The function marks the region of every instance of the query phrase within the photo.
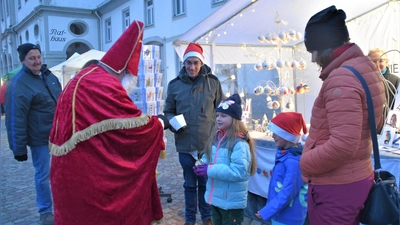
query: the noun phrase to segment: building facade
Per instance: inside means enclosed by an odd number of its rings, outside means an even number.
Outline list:
[[[39,45],[42,51],[43,63],[47,64],[49,68],[64,61],[76,52],[81,54],[91,49],[107,51],[134,19],[145,22],[145,30],[142,44],[160,46],[160,57],[162,61],[162,66],[161,70],[164,74],[163,83],[165,84],[176,76],[181,66],[180,60],[171,44],[174,40],[208,16],[225,3],[228,0],[105,0],[92,0],[88,1],[76,0],[63,1],[59,0],[0,0],[0,31],[1,35],[0,68],[1,75],[11,71],[21,65],[16,49],[20,44],[28,42]]]

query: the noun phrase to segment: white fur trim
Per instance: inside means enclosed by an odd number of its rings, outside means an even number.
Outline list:
[[[183,56],[183,60],[184,62],[187,58],[191,57],[195,57],[199,58],[204,64],[204,58],[200,53],[193,51],[187,53]]]
[[[284,130],[278,126],[276,125],[272,122],[271,121],[268,125],[268,129],[272,132],[274,133],[278,136],[286,140],[287,141],[294,143],[298,143],[300,139],[300,136],[297,136]]]

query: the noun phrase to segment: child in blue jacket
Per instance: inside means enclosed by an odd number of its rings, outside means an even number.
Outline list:
[[[254,145],[252,140],[249,136],[246,128],[244,124],[241,120],[242,113],[240,96],[235,94],[220,103],[216,109],[216,131],[211,136],[203,152],[202,164],[194,167],[194,172],[199,176],[208,176],[205,197],[207,203],[211,204],[211,209],[213,225],[223,225],[227,224],[238,225],[242,223],[244,218],[244,211],[247,203],[248,185],[249,177],[255,173],[256,169],[256,163],[254,155]]]
[[[302,179],[299,163],[300,157],[302,153],[302,146],[298,143],[301,136],[300,132],[302,128],[305,135],[307,131],[305,122],[301,114],[294,112],[282,112],[272,119],[268,127],[273,133],[273,138],[277,146],[275,162],[268,191],[268,198],[266,206],[259,210],[256,214],[257,217],[266,221],[271,221],[273,225],[303,225],[307,212],[307,196],[308,186]]]

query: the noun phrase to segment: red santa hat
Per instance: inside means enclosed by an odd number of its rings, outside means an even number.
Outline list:
[[[200,59],[203,64],[204,62],[203,50],[200,44],[191,42],[193,43],[189,43],[189,44],[184,53],[183,60],[184,62],[187,58],[192,57],[196,57]]]
[[[307,132],[307,129],[305,121],[303,118],[301,113],[293,112],[282,112],[272,119],[268,126],[269,130],[287,141],[294,143],[298,143],[300,139],[301,135],[301,131],[302,129],[304,134],[308,133]]]
[[[142,45],[142,41],[144,28],[144,24],[139,21],[133,21],[132,23],[112,46],[102,58],[100,62],[116,73],[120,73],[126,69],[131,75],[137,76],[140,57]]]

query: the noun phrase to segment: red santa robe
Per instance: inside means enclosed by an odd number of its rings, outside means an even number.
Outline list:
[[[136,107],[117,78],[109,74],[100,65],[93,65],[82,71],[68,83],[59,99],[50,136],[50,150],[53,155],[51,166],[51,183],[54,205],[55,224],[60,225],[87,225],[91,224],[102,225],[146,225],[154,221],[161,220],[163,216],[155,175],[156,167],[160,153],[165,147],[163,140],[163,128],[156,116],[142,115],[141,111]]]

